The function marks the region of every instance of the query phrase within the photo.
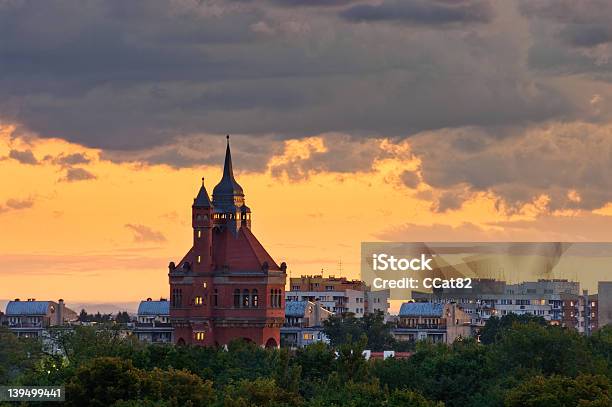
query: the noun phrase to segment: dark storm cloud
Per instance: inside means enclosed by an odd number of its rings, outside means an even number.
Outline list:
[[[605,0],[586,0],[582,1],[560,0],[546,0],[538,1],[520,0],[519,5],[519,10],[529,21],[532,34],[532,46],[529,52],[529,66],[534,69],[554,75],[562,75],[581,74],[589,78],[600,81],[612,81],[611,67],[612,55],[612,30],[609,25],[612,20],[612,2]]]
[[[153,159],[191,166],[197,159],[175,145],[175,153],[158,149],[199,134],[241,134],[261,137],[262,142],[334,132],[350,133],[357,137],[402,137],[422,130],[475,125],[486,126],[539,121],[571,114],[574,106],[552,86],[532,78],[522,65],[522,55],[513,36],[490,24],[469,24],[488,21],[494,13],[484,1],[449,1],[397,3],[408,19],[410,9],[423,24],[355,24],[339,18],[337,9],[325,7],[282,7],[273,3],[212,0],[196,2],[181,0],[82,2],[72,0],[0,2],[0,119],[45,137],[59,137],[113,153],[117,157],[128,151],[137,155],[149,148],[158,152],[147,154]],[[264,169],[270,149],[249,160]],[[454,31],[430,29],[445,22],[455,24]]]
[[[317,7],[327,7],[340,6],[361,1],[362,0],[270,0],[275,4],[282,6],[294,6]]]
[[[386,0],[379,4],[372,5],[366,4],[354,6],[342,12],[341,16],[350,21],[391,21],[415,24],[434,25],[439,25],[459,23],[485,23],[492,20],[494,14],[491,5],[486,1],[458,1],[454,2],[446,1],[412,0]]]
[[[563,124],[529,128],[516,128],[503,138],[479,129],[448,130],[445,134],[416,136],[412,140],[413,152],[422,158],[422,176],[425,182],[443,192],[438,199],[438,210],[442,211],[457,208],[475,192],[493,192],[510,207],[517,207],[542,195],[550,197],[549,209],[598,209],[612,200],[612,177],[607,176],[612,170],[612,127],[584,124]],[[479,139],[490,138],[480,149],[460,150],[454,147],[457,141],[467,134],[472,134]]]
[[[592,47],[612,41],[612,32],[610,28],[610,20],[612,16],[612,3],[606,0],[586,0],[578,2],[572,1],[545,0],[536,2],[530,1],[522,1],[520,8],[523,14],[541,23],[545,21],[557,24],[558,37],[568,44],[579,47]]]
[[[612,28],[608,25],[572,25],[564,28],[561,32],[561,36],[568,44],[578,47],[593,47],[602,44],[612,42]]]

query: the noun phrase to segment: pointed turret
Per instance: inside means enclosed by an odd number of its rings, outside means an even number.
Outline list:
[[[202,178],[202,184],[197,196],[194,200],[193,206],[195,207],[204,208],[208,208],[212,207],[212,205],[206,189],[204,183],[204,178]]]

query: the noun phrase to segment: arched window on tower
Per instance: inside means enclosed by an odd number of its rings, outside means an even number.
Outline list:
[[[271,289],[270,292],[270,307],[275,307],[274,303],[275,297],[274,289]]]
[[[213,306],[218,306],[218,289],[215,288],[213,291]]]
[[[249,307],[250,300],[249,295],[249,291],[248,289],[244,289],[243,293],[242,306],[245,307]]]
[[[257,308],[258,306],[258,291],[257,289],[253,289],[252,292],[252,299],[251,303],[252,307]]]
[[[235,308],[239,308],[240,306],[240,289],[235,289],[234,292],[234,306]]]

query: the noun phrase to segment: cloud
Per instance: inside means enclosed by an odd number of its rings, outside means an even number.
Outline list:
[[[17,161],[23,164],[35,165],[38,164],[38,161],[31,150],[25,150],[21,151],[17,150],[10,150],[8,157]]]
[[[417,187],[420,182],[420,179],[417,173],[413,171],[404,171],[400,176],[401,181],[408,187],[413,189]]]
[[[593,47],[605,43],[612,42],[612,33],[609,22],[612,17],[612,4],[604,0],[586,0],[578,2],[567,0],[560,1],[556,0],[531,1],[523,0],[520,4],[520,9],[523,14],[540,22],[547,21],[555,24],[556,29],[555,33],[562,40],[568,44],[579,47]]]
[[[86,154],[80,153],[74,153],[70,154],[62,154],[58,156],[54,157],[49,156],[45,157],[45,161],[50,161],[51,163],[65,167],[82,164],[87,164],[91,162],[91,160]]]
[[[483,129],[469,128],[417,135],[411,139],[412,150],[421,160],[421,171],[424,182],[442,192],[438,210],[457,208],[475,192],[492,192],[510,206],[520,206],[544,195],[549,198],[548,209],[597,209],[612,201],[612,178],[608,176],[612,163],[612,126],[577,122],[573,123],[551,123],[538,127],[502,129],[492,135]],[[459,149],[465,138],[481,141],[479,147],[468,144]]]
[[[393,156],[390,152],[381,148],[381,140],[356,138],[346,134],[331,133],[309,138],[290,140],[284,145],[284,151],[279,153],[269,161],[268,167],[273,176],[286,176],[290,179],[297,180],[308,178],[312,173],[331,172],[339,172],[370,171],[375,160]]]
[[[532,37],[532,44],[528,59],[530,67],[553,74],[586,74],[592,78],[598,80],[612,81],[610,73],[610,64],[612,60],[612,33],[609,22],[612,17],[612,3],[604,0],[587,0],[576,2],[569,0],[556,1],[550,0],[536,1],[520,0],[519,9],[523,16],[529,20]]]
[[[366,4],[354,6],[340,13],[344,19],[357,22],[372,21],[390,21],[413,24],[434,25],[445,25],[459,23],[487,23],[493,19],[493,9],[487,1],[458,1],[454,2],[448,1],[406,0],[386,0],[381,3],[374,5]]]
[[[66,175],[60,181],[68,182],[83,181],[85,180],[96,179],[96,176],[88,171],[82,168],[68,168],[66,171]]]
[[[378,8],[397,7],[400,17],[412,24],[356,24],[338,16],[338,9],[322,7],[287,7],[271,2],[207,0],[200,2],[166,1],[101,2],[84,6],[76,0],[50,0],[43,3],[26,0],[4,4],[0,9],[0,57],[4,61],[0,92],[0,119],[17,124],[20,131],[28,131],[44,137],[58,137],[90,147],[100,148],[116,157],[133,154],[174,165],[194,165],[197,160],[180,147],[187,139],[225,133],[248,135],[263,144],[330,133],[343,133],[362,138],[405,137],[420,131],[465,126],[491,126],[538,122],[571,114],[576,109],[568,94],[561,93],[555,84],[531,74],[525,65],[524,33],[516,29],[515,19],[522,19],[508,7],[482,1],[384,2]],[[498,25],[473,23],[488,21],[502,12],[504,18]],[[27,27],[38,26],[45,36],[34,35]],[[430,28],[453,24],[453,32]],[[258,160],[265,163],[274,152],[270,150]],[[347,6],[354,14],[364,4]],[[254,27],[265,32],[253,34]],[[151,149],[159,154],[144,154]]]
[[[436,223],[424,225],[409,223],[384,230],[375,235],[376,238],[387,241],[445,241],[449,242],[460,241],[471,241],[475,242],[486,241],[524,241],[595,242],[609,242],[612,225],[612,217],[579,211],[571,215],[543,215],[530,220],[512,220],[488,223],[483,225],[467,222],[455,226],[446,224]]]
[[[15,210],[19,210],[31,208],[35,202],[34,198],[30,198],[24,199],[19,199],[11,198],[7,200],[4,204],[0,204],[0,213],[7,212]]]
[[[165,242],[166,240],[165,236],[160,232],[152,229],[144,225],[138,224],[126,224],[125,227],[129,229],[133,232],[134,236],[134,241],[138,243],[149,242],[159,242],[157,243]]]
[[[361,1],[359,0],[272,0],[272,2],[278,5],[283,6],[293,6],[316,7],[327,7],[340,6]]]
[[[51,254],[40,254],[6,253],[0,254],[0,260],[5,267],[16,273],[27,275],[76,275],[98,273],[102,270],[120,270],[153,269],[165,266],[168,259],[161,257],[155,257],[146,251],[131,253],[121,253],[120,249],[110,253]]]

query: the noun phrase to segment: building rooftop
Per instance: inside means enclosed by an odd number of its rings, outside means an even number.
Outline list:
[[[6,316],[16,316],[39,315],[46,315],[52,302],[48,301],[11,301],[7,303],[6,310]]]
[[[443,304],[438,303],[422,302],[410,302],[406,303],[403,303],[400,309],[399,316],[402,317],[414,316],[437,317],[441,317],[443,312]]]
[[[158,301],[152,301],[146,300],[148,301],[141,301],[138,310],[138,315],[149,315],[153,316],[162,315],[169,315],[170,313],[169,305],[169,301],[162,300]]]
[[[285,304],[285,316],[294,317],[304,317],[307,305],[308,305],[308,301],[287,301]]]

